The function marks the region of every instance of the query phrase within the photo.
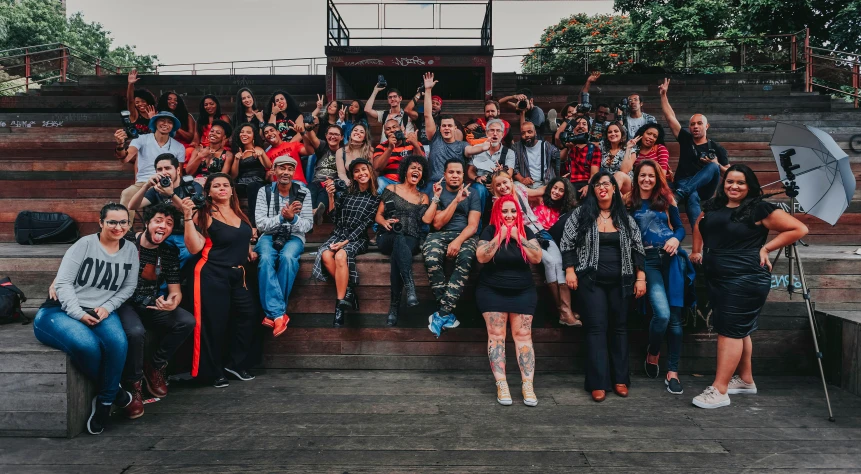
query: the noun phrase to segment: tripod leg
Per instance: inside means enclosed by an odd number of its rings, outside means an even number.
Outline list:
[[[794,258],[798,268],[798,274],[802,287],[802,295],[805,302],[812,334],[817,362],[824,390],[829,417],[828,421],[835,422],[833,415],[822,363],[822,354],[819,348],[818,340],[814,318],[813,304],[811,299],[804,272],[802,262],[798,254],[796,244],[791,244],[791,251],[790,264]],[[791,280],[788,285],[793,286]]]

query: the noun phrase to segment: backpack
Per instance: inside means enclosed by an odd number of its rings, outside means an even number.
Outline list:
[[[73,243],[79,238],[78,230],[73,219],[65,213],[55,212],[22,211],[17,215],[14,225],[15,240],[22,245]]]
[[[25,302],[27,299],[23,292],[11,282],[10,277],[0,279],[0,324],[17,323],[26,324],[31,321],[23,314],[21,308],[21,303]]]

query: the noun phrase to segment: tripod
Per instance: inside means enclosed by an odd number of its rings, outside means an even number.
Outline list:
[[[784,253],[788,262],[788,292],[791,298],[796,292],[793,281],[793,273],[797,265],[798,276],[802,287],[801,295],[804,300],[812,333],[816,358],[823,386],[829,416],[828,421],[835,422],[833,415],[822,363],[823,354],[820,350],[818,342],[818,332],[814,314],[813,304],[807,284],[802,262],[797,250],[797,243],[801,242],[803,246],[809,245],[800,240],[787,246],[778,253],[774,260],[773,267],[777,264],[781,254]],[[782,182],[786,196],[790,198],[790,213],[794,218],[799,187],[796,184],[794,170],[799,169],[801,165],[792,165],[791,156],[795,154],[794,149],[789,149],[780,153],[780,163],[786,175],[786,179]]]

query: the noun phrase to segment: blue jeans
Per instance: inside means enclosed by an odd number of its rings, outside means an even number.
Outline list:
[[[59,307],[42,308],[38,311],[33,323],[35,337],[42,343],[63,351],[70,356],[72,361],[86,376],[97,384],[98,394],[98,401],[104,405],[112,404],[116,398],[127,354],[127,340],[119,317],[114,311],[105,319],[91,327],[70,317]]]
[[[179,260],[180,268],[183,268],[185,264],[191,257],[191,255],[187,249],[184,239],[184,235],[171,234],[166,240],[167,243],[175,248],[179,251]]]
[[[720,168],[717,164],[709,163],[693,176],[688,177],[676,180],[674,184],[677,202],[685,202],[685,210],[692,228],[699,217],[701,213],[700,201],[709,199],[713,196],[720,182]]]
[[[382,194],[386,187],[391,184],[397,184],[398,182],[387,178],[380,175],[377,179],[378,194]]]
[[[259,254],[258,269],[258,283],[260,300],[267,318],[275,319],[287,313],[288,298],[298,273],[300,264],[299,258],[304,249],[304,244],[299,237],[293,235],[279,252],[272,247],[272,235],[267,234],[260,237],[254,250]]]
[[[664,271],[665,267],[661,254],[657,249],[646,249],[645,269],[647,285],[647,295],[652,307],[653,314],[649,328],[649,354],[654,355],[659,354],[664,334],[667,334],[668,360],[667,371],[672,372],[677,372],[679,363],[683,337],[681,318],[682,308],[669,306],[667,291],[667,280],[668,272]],[[668,259],[665,254],[664,259]]]

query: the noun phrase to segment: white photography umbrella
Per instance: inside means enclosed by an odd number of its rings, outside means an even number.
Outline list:
[[[786,180],[786,173],[781,164],[780,153],[793,148],[795,153],[791,158],[792,164],[800,167],[794,171],[796,183],[799,189],[797,200],[806,213],[817,217],[834,226],[852,200],[856,185],[847,154],[841,149],[829,134],[814,127],[777,123],[770,145],[778,165],[781,180]]]

